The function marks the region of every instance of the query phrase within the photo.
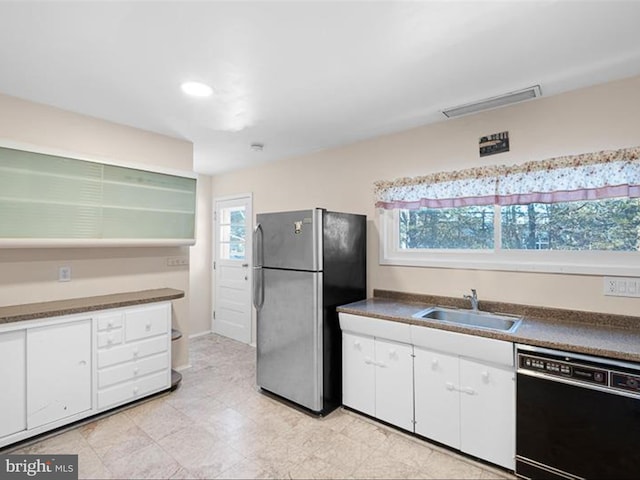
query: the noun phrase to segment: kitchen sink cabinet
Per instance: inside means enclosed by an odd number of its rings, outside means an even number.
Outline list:
[[[514,469],[515,400],[515,373],[512,367],[494,365],[476,360],[416,347],[414,351],[415,373],[415,433],[510,469]]]
[[[461,450],[475,456],[510,469],[515,469],[515,373],[513,368],[493,366],[477,361],[460,358],[460,382],[463,391],[460,398]]]
[[[26,330],[0,333],[0,436],[2,437],[22,431],[26,429]]]
[[[92,325],[90,318],[72,322],[29,329],[27,333],[27,428],[32,429],[91,409],[92,349]]]
[[[444,354],[415,347],[414,351],[415,387],[415,433],[458,449],[460,448],[460,395],[455,386],[459,384],[459,360],[457,356]]]
[[[343,404],[354,409],[427,438],[512,470],[515,466],[515,376],[513,343],[506,341],[340,312],[340,323],[343,333]]]
[[[343,404],[364,413],[409,431],[413,431],[413,349],[411,345],[387,340],[344,332],[343,337]]]

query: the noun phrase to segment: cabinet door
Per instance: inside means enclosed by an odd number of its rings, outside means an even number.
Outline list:
[[[457,356],[448,355],[414,347],[415,389],[415,432],[423,436],[437,441],[455,448],[460,448],[460,403],[459,382],[459,360]]]
[[[0,333],[0,437],[21,431],[26,429],[26,381],[25,330]]]
[[[373,338],[343,332],[342,340],[343,358],[343,380],[343,404],[371,416],[375,416],[375,387],[374,342]]]
[[[91,409],[91,320],[83,320],[70,323],[34,328],[27,331],[27,389],[29,393],[27,407],[27,428],[33,428]]]
[[[375,396],[375,416],[379,419],[413,432],[413,349],[411,345],[376,339],[375,344],[376,383]]]
[[[499,368],[466,359],[460,359],[461,397],[461,424],[462,428],[460,449],[465,452],[510,469],[514,469],[515,441],[515,371],[511,368]]]

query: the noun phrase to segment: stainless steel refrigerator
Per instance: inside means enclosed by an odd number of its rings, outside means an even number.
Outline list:
[[[332,212],[317,208],[309,210],[258,214],[254,237],[254,271],[253,300],[257,313],[257,384],[262,389],[283,398],[317,414],[326,414],[341,404],[341,333],[336,310],[337,306],[366,298],[366,217],[362,215]]]

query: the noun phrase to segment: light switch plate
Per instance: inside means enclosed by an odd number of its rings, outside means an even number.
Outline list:
[[[639,297],[640,297],[640,278],[634,277],[604,277],[603,292],[605,296]]]

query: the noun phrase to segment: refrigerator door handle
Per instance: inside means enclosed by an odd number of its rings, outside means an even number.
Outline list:
[[[253,298],[252,298],[254,307],[258,310],[263,306],[264,299],[263,264],[263,230],[259,222],[254,229],[253,256],[254,273],[253,278]]]

